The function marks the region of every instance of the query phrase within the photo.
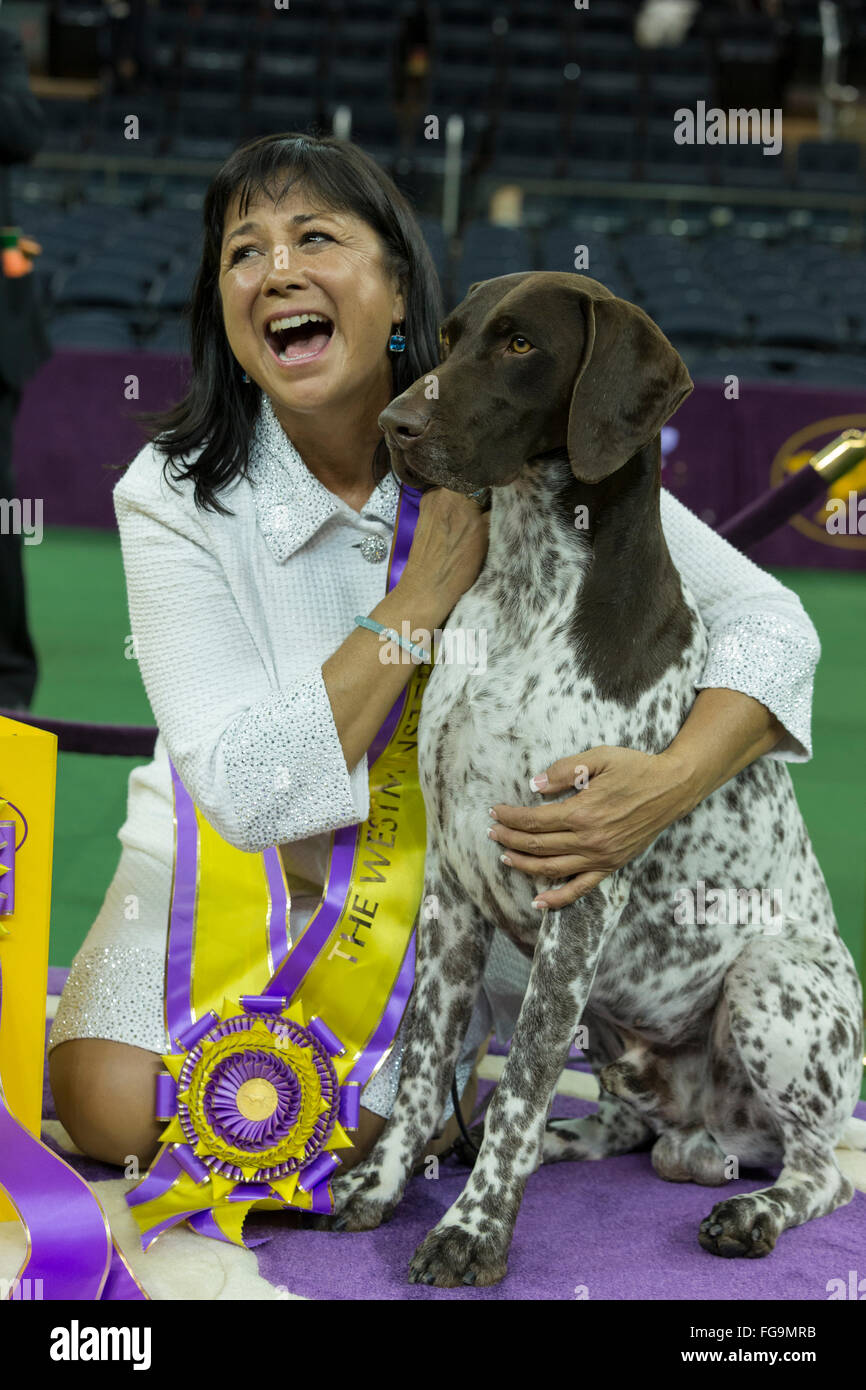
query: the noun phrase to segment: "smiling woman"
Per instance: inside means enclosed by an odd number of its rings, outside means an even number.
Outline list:
[[[189,307],[193,375],[187,396],[169,412],[141,416],[160,437],[157,447],[179,476],[193,478],[197,503],[221,510],[217,492],[246,468],[263,390],[306,464],[327,487],[336,482],[349,500],[358,494],[358,461],[366,452],[372,462],[363,477],[368,490],[389,471],[388,452],[375,418],[389,401],[437,363],[441,294],[435,268],[411,208],[384,172],[360,148],[331,138],[289,134],[265,137],[238,149],[215,176],[205,200],[202,256]],[[395,325],[405,323],[406,351],[389,355],[386,345]],[[310,328],[312,314],[326,323],[323,332]]]
[[[415,668],[384,661],[378,635],[354,624],[358,613],[383,627],[436,629],[477,576],[486,553],[488,520],[470,500],[436,488],[423,497],[401,578],[387,591],[387,565],[401,495],[377,421],[388,401],[436,365],[440,286],[412,210],[382,170],[356,146],[328,138],[274,135],[237,150],[217,174],[205,199],[203,251],[189,306],[193,373],[185,397],[165,414],[144,416],[154,434],[114,490],[132,624],[143,678],[159,731],[153,763],[131,774],[121,859],[99,915],[75,959],[49,1038],[50,1074],[59,1117],[80,1148],[105,1162],[150,1164],[164,1126],[154,1118],[154,1080],[171,1045],[165,963],[175,861],[173,770],[207,825],[230,847],[253,854],[278,848],[291,894],[289,929],[295,943],[323,897],[334,831],[366,823],[372,807],[368,750]],[[337,1147],[347,1168],[371,1146],[394,1099],[403,1045],[403,1033],[361,1093],[351,1147]],[[490,1027],[485,1004],[470,1029],[457,1069],[458,1089],[472,1102],[471,1070]],[[370,927],[374,893],[368,886],[357,897],[356,937]],[[449,1148],[456,1129],[446,1108],[443,1133],[429,1151]],[[389,830],[384,817],[371,836],[384,845]],[[389,350],[399,326],[406,351]],[[413,922],[400,920],[404,952]]]

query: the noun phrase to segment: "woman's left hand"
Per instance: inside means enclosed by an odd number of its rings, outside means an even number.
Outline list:
[[[559,909],[594,889],[603,879],[644,851],[668,825],[692,809],[696,800],[690,776],[670,748],[657,755],[620,747],[603,746],[560,759],[543,770],[548,782],[539,786],[540,773],[533,779],[540,794],[558,794],[572,787],[580,788],[569,798],[543,805],[513,806],[497,802],[491,809],[496,817],[488,833],[509,857],[512,867],[528,874],[571,880],[558,888],[541,891],[532,905]]]

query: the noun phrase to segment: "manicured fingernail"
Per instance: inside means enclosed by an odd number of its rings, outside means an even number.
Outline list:
[[[546,774],[542,773],[535,776],[530,780],[530,787],[534,790],[542,790],[548,786],[548,778]]]
[[[495,831],[496,827],[489,827],[486,832],[489,839],[495,837]]]
[[[548,905],[546,902],[540,899],[534,899],[532,902],[532,907],[541,910],[547,907]]]
[[[490,808],[488,813],[494,820],[498,820],[498,818],[494,810],[495,809]]]
[[[505,864],[510,866],[512,862],[508,855],[503,853],[500,857],[501,862]]]

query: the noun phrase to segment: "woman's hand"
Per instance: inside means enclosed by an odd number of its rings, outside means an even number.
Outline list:
[[[496,819],[488,834],[501,846],[514,868],[530,874],[571,880],[562,886],[540,892],[533,906],[559,908],[573,902],[596,887],[607,876],[644,851],[668,825],[693,808],[695,801],[692,782],[670,750],[657,755],[620,747],[603,746],[556,761],[546,769],[547,785],[537,785],[537,791],[550,796],[576,786],[574,795],[554,803],[524,807],[497,803],[492,809]]]
[[[439,622],[444,622],[462,594],[474,584],[486,557],[489,537],[490,512],[482,512],[477,503],[463,495],[437,486],[425,492],[420,501],[418,517],[408,558],[398,586],[402,591],[433,605],[440,615]]]
[[[556,879],[571,877],[561,888],[544,890],[534,899],[534,906],[558,908],[575,901],[647,848],[663,830],[760,756],[774,749],[785,734],[784,726],[762,703],[740,692],[724,688],[701,688],[680,732],[665,750],[655,755],[619,747],[599,747],[558,761],[546,768],[546,786],[535,776],[535,789],[551,795],[576,786],[575,796],[548,805],[519,807],[498,803],[491,808],[496,818],[491,837],[503,846],[515,869]]]

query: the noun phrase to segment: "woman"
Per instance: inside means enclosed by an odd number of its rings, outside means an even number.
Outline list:
[[[384,405],[437,363],[438,290],[435,273],[410,208],[384,173],[356,147],[336,140],[290,134],[265,137],[236,151],[216,175],[204,204],[204,249],[192,301],[192,380],[186,399],[157,422],[159,436],[135,458],[114,492],[137,656],[159,730],[154,761],[132,772],[120,862],[98,917],[74,961],[50,1036],[50,1076],[59,1118],[81,1150],[110,1163],[151,1163],[163,1125],[153,1119],[153,1081],[169,1043],[163,1023],[163,976],[173,853],[170,757],[193,800],[222,838],[245,851],[278,844],[292,893],[291,930],[294,939],[321,897],[331,830],[365,820],[369,810],[367,748],[415,668],[381,662],[379,637],[353,622],[362,613],[400,631],[438,628],[481,570],[487,546],[487,517],[472,500],[439,488],[424,494],[407,564],[399,583],[383,598],[398,492],[376,421]],[[661,511],[668,545],[709,629],[710,653],[693,711],[669,749],[657,757],[625,749],[562,750],[562,765],[548,768],[550,792],[563,789],[560,774],[579,752],[593,775],[580,797],[593,826],[556,865],[565,886],[540,895],[554,907],[572,899],[643,850],[668,825],[759,755],[808,759],[811,683],[820,648],[796,597],[726,544],[665,492]],[[458,1089],[469,1107],[474,1097],[474,1064],[492,1029],[509,1038],[529,974],[525,959],[498,934],[458,1067]],[[360,1128],[342,1163],[349,1167],[371,1148],[394,1101],[402,1047],[402,1032],[387,1063],[363,1091]],[[540,872],[518,809],[498,806],[495,836],[511,854],[514,872]],[[430,1152],[446,1150],[456,1130],[449,1106],[446,1127]],[[406,339],[405,352],[388,352],[396,330]]]

